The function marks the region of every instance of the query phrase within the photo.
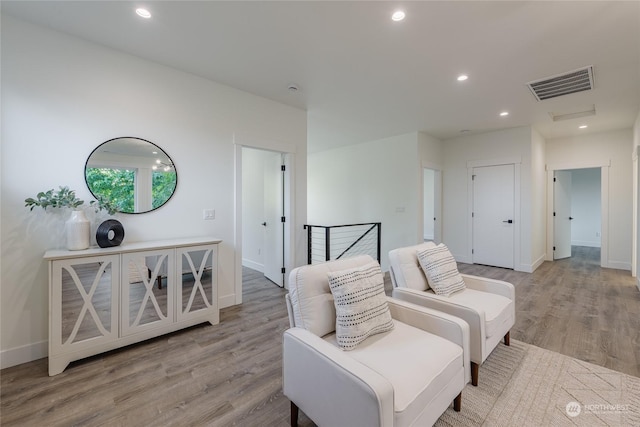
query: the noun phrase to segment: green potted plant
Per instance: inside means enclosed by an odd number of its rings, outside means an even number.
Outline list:
[[[25,206],[30,208],[31,212],[35,207],[41,207],[47,212],[47,208],[54,209],[71,208],[72,212],[70,218],[65,223],[67,242],[67,249],[72,250],[80,250],[90,248],[90,222],[87,218],[83,209],[84,201],[78,198],[74,191],[65,186],[60,186],[58,191],[52,189],[45,192],[39,192],[35,198],[25,198]],[[99,226],[95,236],[99,247],[116,246],[120,244],[124,235],[124,230],[121,223],[114,219],[108,219]],[[92,200],[89,204],[97,213],[104,211],[109,215],[113,215],[119,211],[116,204],[107,198],[98,195],[97,200]],[[116,235],[112,236],[114,229]]]
[[[46,211],[47,207],[56,208],[70,207],[68,208],[76,209],[82,205],[84,201],[75,196],[75,192],[67,187],[60,186],[58,192],[52,189],[45,192],[39,192],[35,198],[29,198],[25,199],[25,207],[30,207],[31,212],[36,207],[41,207]]]
[[[89,248],[90,244],[90,222],[86,217],[84,211],[80,208],[85,202],[78,198],[74,191],[65,186],[60,186],[58,192],[52,189],[45,192],[39,192],[35,198],[29,198],[25,199],[25,207],[30,207],[31,212],[35,207],[42,207],[45,211],[49,208],[54,209],[70,208],[72,211],[70,218],[65,222],[67,242],[67,248],[70,250],[81,250]]]

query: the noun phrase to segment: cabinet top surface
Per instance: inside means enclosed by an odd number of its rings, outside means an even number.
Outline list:
[[[163,249],[194,246],[199,245],[218,244],[223,241],[217,238],[209,237],[191,237],[189,238],[172,239],[152,241],[125,243],[119,246],[106,248],[101,248],[97,246],[93,246],[88,249],[82,250],[74,250],[58,249],[48,250],[44,255],[44,259],[49,260],[68,258],[76,258],[100,255],[106,255],[157,249]]]

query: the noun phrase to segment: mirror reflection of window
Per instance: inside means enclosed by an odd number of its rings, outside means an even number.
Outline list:
[[[128,213],[135,213],[134,197],[135,177],[135,172],[131,170],[102,167],[88,167],[85,172],[87,183],[92,193],[99,194],[108,199],[113,201],[119,212]]]
[[[177,175],[175,167],[170,157],[158,146],[148,141],[137,138],[116,138],[103,143],[92,152],[87,161],[85,168],[85,176],[87,184],[94,197],[106,199],[116,206],[118,211],[124,213],[139,213],[151,211],[164,205],[171,197],[176,189],[177,181]]]

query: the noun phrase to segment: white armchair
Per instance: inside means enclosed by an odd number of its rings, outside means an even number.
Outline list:
[[[392,283],[394,287],[392,294],[395,298],[447,313],[460,318],[470,325],[471,367],[472,384],[477,387],[479,367],[504,337],[504,342],[508,347],[510,338],[509,331],[515,323],[515,289],[512,284],[502,281],[465,274],[461,274],[467,288],[448,297],[437,295],[429,288],[427,279],[418,261],[417,251],[435,246],[431,241],[417,245],[393,250],[389,252],[390,272]]]
[[[297,426],[298,407],[319,426],[387,426],[432,425],[453,402],[455,410],[460,411],[462,390],[470,378],[469,341],[469,326],[458,318],[388,297],[384,297],[388,303],[394,326],[392,330],[368,337],[353,350],[345,351],[338,346],[336,335],[336,312],[327,273],[362,266],[374,260],[365,255],[352,258],[296,268],[289,275],[289,292],[286,297],[291,328],[285,331],[283,339],[283,393],[291,402],[291,425]]]

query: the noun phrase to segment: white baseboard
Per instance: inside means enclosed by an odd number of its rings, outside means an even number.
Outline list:
[[[601,247],[601,243],[597,241],[583,241],[579,240],[573,241],[572,239],[571,244],[573,246],[596,247],[599,248]]]
[[[426,235],[426,233],[423,237],[424,240],[427,241],[433,241],[434,239],[434,235]]]
[[[637,284],[636,282],[639,292],[640,290],[640,277],[637,278]]]
[[[609,260],[606,268],[625,270],[631,271],[631,263],[627,262],[613,261]]]
[[[0,352],[0,369],[3,369],[43,358],[48,357],[48,341],[39,341],[41,342],[34,343],[11,349],[5,350]]]
[[[242,266],[247,267],[260,272],[264,274],[264,265],[244,258],[242,260]]]
[[[218,300],[219,307],[220,309],[236,305],[235,300],[235,294],[229,294],[231,295],[227,295],[219,297]]]
[[[546,255],[547,254],[543,254],[532,264],[520,264],[519,268],[514,268],[515,271],[519,271],[528,273],[532,273],[545,261]]]

